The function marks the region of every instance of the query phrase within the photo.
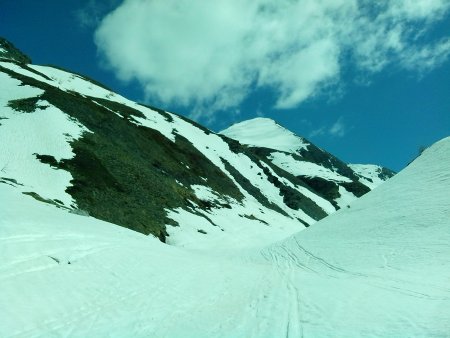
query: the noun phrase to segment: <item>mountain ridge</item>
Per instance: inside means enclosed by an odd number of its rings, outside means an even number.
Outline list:
[[[28,195],[57,206],[88,214],[99,219],[115,223],[178,245],[186,245],[211,238],[212,242],[235,236],[236,229],[232,229],[224,217],[234,217],[240,222],[270,229],[267,236],[281,223],[295,231],[309,225],[343,207],[370,190],[346,164],[308,142],[308,150],[303,148],[296,152],[284,152],[264,147],[253,147],[211,131],[184,117],[156,108],[133,102],[83,76],[52,67],[28,64],[28,59],[0,61],[2,110],[0,136],[11,148],[0,160],[8,164],[1,175],[3,182],[16,182],[16,187]],[[21,145],[24,149],[16,149],[6,137],[11,134],[19,134],[31,144]],[[23,168],[24,163],[39,174],[32,178]],[[307,174],[291,169],[303,166]],[[322,171],[312,175],[311,166]],[[35,125],[43,125],[41,130],[35,131]],[[304,140],[288,131],[291,137]],[[187,227],[185,219],[193,219]]]

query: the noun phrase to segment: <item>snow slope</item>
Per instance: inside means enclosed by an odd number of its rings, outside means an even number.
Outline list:
[[[349,178],[342,175],[330,169],[311,162],[305,161],[301,162],[293,158],[293,156],[289,154],[278,152],[273,152],[270,157],[273,163],[279,167],[291,173],[296,176],[318,177],[325,178],[332,181],[339,182],[352,182]]]
[[[220,133],[230,138],[239,140],[241,143],[253,146],[262,147],[288,152],[296,152],[301,149],[305,149],[309,146],[307,141],[279,125],[271,119],[261,117],[237,123],[222,131]]]
[[[25,114],[17,112],[6,104],[11,100],[27,99],[41,95],[44,91],[30,86],[21,86],[21,82],[8,76],[0,72],[0,122],[0,138],[2,145],[0,149],[0,177],[20,182],[22,191],[38,193],[42,198],[57,200],[68,208],[77,206],[72,197],[65,191],[73,177],[67,171],[57,170],[41,162],[36,158],[35,154],[44,154],[51,155],[57,160],[72,158],[74,154],[69,142],[80,137],[83,132],[88,132],[87,129],[44,100],[40,100],[40,106],[34,114]]]
[[[22,194],[14,185],[0,184],[0,217],[0,336],[8,337],[272,337],[446,337],[450,331],[450,207],[448,198],[450,189],[450,137],[430,147],[413,163],[391,180],[352,204],[351,208],[340,211],[298,234],[268,246],[245,248],[228,253],[200,252],[165,245],[154,239],[89,217],[75,215],[51,205],[40,203]],[[206,198],[214,198],[211,194],[198,188],[198,193]]]
[[[333,336],[332,332],[339,332],[339,336],[424,337],[449,337],[450,331],[450,137],[434,145],[399,174],[370,193],[354,202],[350,209],[342,210],[318,223],[315,227],[309,229],[269,248],[264,252],[277,262],[289,262],[287,270],[301,270],[310,272],[294,274],[290,280],[301,294],[300,308],[314,309],[302,313],[303,334],[314,336]]]

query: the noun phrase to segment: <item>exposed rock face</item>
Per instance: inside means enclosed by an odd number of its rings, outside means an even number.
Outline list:
[[[30,58],[24,54],[19,50],[11,43],[5,39],[1,37],[0,38],[0,60],[3,59],[7,59],[22,63],[28,64],[32,62]]]

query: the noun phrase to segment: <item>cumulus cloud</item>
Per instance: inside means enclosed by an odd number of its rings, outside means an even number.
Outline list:
[[[195,111],[205,114],[237,106],[254,90],[269,89],[275,93],[274,107],[282,109],[294,108],[304,101],[336,86],[340,80],[343,67],[351,66],[368,74],[381,71],[390,63],[407,70],[423,72],[437,67],[449,58],[450,42],[447,36],[430,44],[424,37],[437,21],[443,18],[450,8],[449,0],[382,0],[374,2],[370,0],[217,0],[213,1],[195,0],[126,0],[102,20],[95,34],[95,40],[101,54],[120,79],[125,81],[136,80],[143,86],[148,99],[158,100],[162,103],[193,107]]]

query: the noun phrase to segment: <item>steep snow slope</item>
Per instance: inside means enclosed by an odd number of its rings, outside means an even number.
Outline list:
[[[250,120],[245,121],[235,124],[224,130],[220,133],[234,139],[239,140],[241,143],[253,146],[269,148],[285,152],[296,152],[302,149],[306,149],[309,143],[305,140],[279,125],[271,119],[267,118],[255,118]]]
[[[0,216],[0,337],[96,336],[123,337],[361,337],[373,336],[394,337],[446,337],[450,331],[450,231],[450,207],[448,201],[450,186],[450,137],[427,149],[420,158],[391,180],[357,201],[350,208],[338,212],[304,231],[271,246],[244,249],[218,255],[211,251],[209,255],[165,245],[154,239],[92,218],[75,215],[51,205],[46,205],[20,193],[13,183],[0,185]]]

